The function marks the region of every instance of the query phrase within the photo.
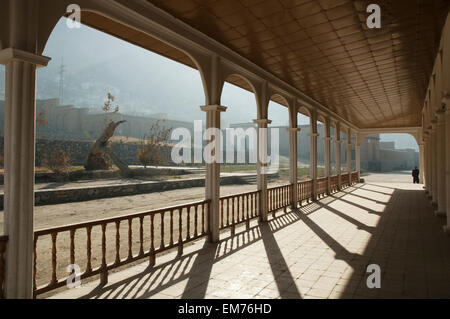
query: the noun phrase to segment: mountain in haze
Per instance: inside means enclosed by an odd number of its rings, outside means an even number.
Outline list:
[[[205,118],[205,114],[201,112],[199,106],[205,103],[203,88],[198,71],[83,25],[81,29],[67,29],[64,18],[59,21],[53,31],[43,54],[52,58],[47,67],[39,69],[37,73],[37,99],[60,98],[60,67],[64,64],[63,89],[63,103],[88,108],[100,112],[109,91],[116,97],[114,105],[120,105],[120,112],[135,115],[146,115],[158,113],[167,114],[168,119],[187,121]],[[222,117],[222,123],[239,123],[256,119],[256,105],[253,94],[227,84],[223,91],[222,104],[229,107]],[[417,150],[418,146],[413,137],[406,134],[381,134],[381,141],[395,141],[397,148],[413,148]],[[281,111],[269,108],[269,116],[273,123],[284,123],[288,117],[286,108]],[[4,66],[0,64],[0,100],[4,100],[5,75]]]

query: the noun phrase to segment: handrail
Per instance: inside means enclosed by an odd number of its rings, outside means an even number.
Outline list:
[[[284,184],[278,186],[272,187],[267,189],[268,193],[268,212],[275,216],[276,211],[282,209],[286,210],[292,204],[292,200],[293,184]]]
[[[86,236],[86,259],[83,272],[79,274],[81,279],[100,274],[102,283],[107,283],[108,271],[143,258],[148,257],[151,264],[155,263],[156,254],[176,247],[180,256],[183,251],[183,244],[208,235],[210,200],[203,200],[180,205],[115,217],[57,227],[48,228],[35,231],[34,242],[34,271],[33,278],[34,296],[64,286],[68,277],[58,278],[58,259],[70,260],[70,264],[74,265],[78,254],[75,249],[81,242],[75,242],[75,236],[80,235],[80,230],[84,230],[81,234]],[[39,270],[38,261],[37,245],[42,237],[50,237],[51,257],[47,258],[51,269],[51,280],[45,284],[38,286],[36,274]],[[96,239],[101,242],[101,265],[96,268],[93,264],[96,258],[92,258],[93,244]],[[122,231],[128,232],[124,247],[128,249],[124,259],[121,255],[121,225],[124,221]],[[65,235],[63,244],[70,246],[67,250],[63,249],[64,256],[58,255],[57,239]],[[138,240],[133,240],[133,223],[136,219],[139,223]],[[144,239],[144,221],[148,221],[149,238],[146,243]],[[137,242],[138,253],[133,252],[133,242]],[[109,225],[115,230],[111,235],[107,231]],[[106,262],[110,258],[114,260],[110,263]],[[108,251],[108,246],[113,246]]]
[[[183,253],[183,245],[204,236],[209,236],[209,213],[211,200],[203,200],[153,210],[55,227],[40,229],[34,232],[34,271],[33,278],[34,296],[41,294],[65,285],[68,276],[59,276],[58,269],[58,260],[63,259],[70,260],[70,264],[75,264],[79,253],[74,249],[80,245],[79,236],[85,236],[86,257],[84,270],[80,275],[81,280],[99,274],[103,283],[107,283],[108,271],[143,258],[148,257],[151,264],[155,263],[156,254],[177,247],[179,255]],[[261,207],[261,190],[226,195],[219,199],[219,230],[230,228],[233,235],[237,225],[245,222],[248,229],[251,220],[259,216]],[[268,212],[273,214],[280,209],[286,210],[292,203],[294,188],[295,184],[287,184],[268,188]],[[42,268],[38,267],[38,258],[43,259],[38,253],[37,247],[43,237],[50,239],[46,249],[48,266],[51,270],[51,279],[45,284],[37,286],[36,275]],[[313,180],[309,179],[304,181],[298,181],[296,186],[297,196],[297,204],[301,204],[305,201],[309,202],[313,200]],[[4,255],[6,248],[7,236],[0,236],[0,298],[3,298],[4,267]],[[316,191],[318,195],[325,194],[328,187],[328,177],[316,179]],[[344,181],[341,185],[357,182],[358,171],[341,175]],[[339,174],[329,177],[330,183],[329,188],[338,190],[338,184]],[[144,221],[148,221],[149,239],[144,240]],[[139,227],[135,235],[138,239],[133,239],[133,225]],[[121,239],[121,231],[127,233],[124,245]],[[100,262],[100,266],[94,267],[95,256]],[[125,258],[121,257],[121,248],[126,251]],[[67,246],[60,249],[61,241]],[[113,234],[107,233],[109,228],[113,230]],[[94,246],[95,240],[102,245]],[[91,256],[94,249],[98,255]],[[61,252],[67,256],[60,256]],[[112,263],[107,261],[112,258]],[[137,225],[132,223],[137,221]]]
[[[248,230],[250,224],[250,220],[259,216],[259,212],[261,205],[260,201],[261,199],[261,191],[257,190],[258,191],[245,192],[224,196],[219,199],[219,229],[222,230],[227,228],[231,228],[231,235],[235,235],[235,228],[237,225],[245,222]]]
[[[313,191],[312,186],[313,180],[311,179],[307,179],[309,180],[302,181],[298,181],[297,184],[297,203],[302,206],[303,201],[309,202],[312,201],[313,197]]]

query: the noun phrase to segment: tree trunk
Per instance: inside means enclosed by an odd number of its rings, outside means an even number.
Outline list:
[[[105,155],[110,157],[114,163],[120,170],[123,175],[127,175],[129,170],[127,165],[118,158],[112,151],[109,146],[109,142],[110,138],[114,135],[115,129],[122,123],[127,121],[119,121],[117,122],[111,121],[107,127],[104,130],[101,136],[97,139],[95,143],[92,147],[89,154],[85,167],[85,169],[89,171],[94,170],[105,170],[109,169],[108,165],[105,159]]]

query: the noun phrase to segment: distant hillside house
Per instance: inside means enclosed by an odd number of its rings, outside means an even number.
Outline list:
[[[174,129],[180,127],[187,128],[193,135],[193,123],[167,119],[167,115],[163,114],[157,114],[153,117],[136,116],[119,113],[109,114],[98,112],[94,112],[88,108],[81,108],[71,105],[60,105],[59,99],[56,98],[36,101],[36,116],[43,114],[48,125],[37,125],[37,137],[47,139],[81,141],[94,140],[101,134],[106,122],[122,120],[126,120],[126,122],[120,125],[116,131],[115,136],[129,137],[133,140],[142,138],[144,134],[148,133],[152,124],[159,120],[163,119],[165,127]],[[0,101],[0,128],[3,136],[4,101]]]

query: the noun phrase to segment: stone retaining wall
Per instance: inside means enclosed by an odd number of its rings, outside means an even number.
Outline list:
[[[196,187],[204,187],[205,182],[204,178],[194,178],[190,179],[161,181],[151,181],[134,184],[89,187],[61,189],[41,190],[35,190],[35,205],[40,206],[85,201],[104,198],[135,195],[155,192],[159,192],[176,189]],[[229,176],[221,177],[221,185],[242,184],[248,183],[248,181],[254,179],[255,175],[241,175],[239,176]],[[0,193],[0,210],[3,210],[4,195]],[[267,178],[276,178],[279,174],[271,174]]]

